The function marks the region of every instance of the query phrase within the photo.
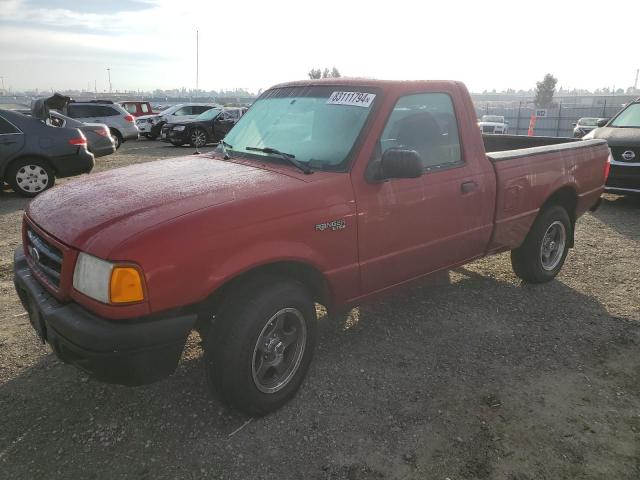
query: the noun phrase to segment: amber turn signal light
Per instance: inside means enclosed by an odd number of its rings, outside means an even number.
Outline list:
[[[140,273],[136,268],[115,266],[112,270],[110,284],[110,303],[125,303],[138,302],[144,300],[144,293],[142,279]]]

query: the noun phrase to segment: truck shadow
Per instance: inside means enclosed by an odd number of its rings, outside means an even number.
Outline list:
[[[366,457],[362,450],[353,447],[358,438],[367,438],[366,449],[378,450],[390,458],[401,455],[395,446],[413,434],[428,435],[446,408],[450,420],[446,429],[451,438],[466,435],[467,421],[486,414],[486,400],[529,385],[533,379],[577,366],[592,376],[615,353],[638,337],[639,324],[611,316],[597,300],[573,290],[559,280],[535,288],[504,281],[479,273],[474,266],[454,270],[436,286],[429,282],[353,310],[341,319],[320,317],[318,348],[308,377],[296,398],[281,410],[262,419],[255,419],[238,431],[249,418],[227,409],[209,394],[197,338],[191,340],[176,374],[151,386],[132,388],[100,384],[48,355],[23,373],[0,386],[0,406],[4,414],[0,443],[0,461],[10,478],[35,478],[46,472],[56,472],[63,478],[187,478],[189,472],[235,472],[239,478],[252,478],[252,472],[263,471],[279,478],[321,477],[327,458],[340,459],[344,450]],[[466,455],[454,452],[448,461],[463,468]],[[527,403],[516,407],[515,415],[529,416]],[[279,462],[280,458],[297,458],[294,463]],[[312,449],[304,446],[310,437],[315,442]]]
[[[3,189],[0,185],[0,216],[6,214],[14,212],[19,210],[23,210],[31,199],[23,197],[17,194],[12,190],[8,187]]]
[[[640,239],[640,196],[620,196],[607,194],[602,197],[603,201],[599,209],[592,213],[597,219],[610,226],[619,233],[635,240]],[[635,219],[635,222],[629,222],[629,219]]]

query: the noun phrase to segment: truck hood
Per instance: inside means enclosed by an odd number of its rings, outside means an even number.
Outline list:
[[[640,128],[629,128],[607,127],[602,127],[595,130],[593,134],[593,138],[606,140],[610,146],[635,147],[640,146]]]
[[[248,165],[215,159],[209,155],[199,155],[140,164],[91,175],[82,179],[71,181],[41,194],[29,204],[27,214],[38,226],[66,245],[101,256],[106,257],[110,250],[131,236],[180,216],[202,209],[274,191],[280,191],[303,181],[285,174]]]

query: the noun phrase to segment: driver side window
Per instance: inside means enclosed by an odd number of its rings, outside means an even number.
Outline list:
[[[390,148],[402,148],[415,150],[422,159],[423,171],[428,171],[436,168],[454,166],[463,163],[455,113],[450,95],[443,93],[426,93],[403,96],[398,100],[388,121],[380,139],[379,147],[380,155]]]

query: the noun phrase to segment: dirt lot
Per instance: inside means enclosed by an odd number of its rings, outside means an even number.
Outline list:
[[[522,285],[511,271],[508,254],[486,259],[451,272],[436,286],[423,285],[355,310],[346,318],[321,318],[319,346],[308,377],[296,399],[280,411],[265,418],[250,420],[225,409],[207,390],[197,336],[193,338],[175,375],[155,385],[133,388],[104,385],[57,361],[47,347],[39,345],[12,287],[12,251],[18,246],[21,212],[26,202],[7,190],[0,197],[0,478],[15,479],[188,479],[211,478],[238,479],[513,479],[639,479],[640,467],[640,200],[608,195],[599,211],[580,219],[575,245],[558,280],[538,287]],[[117,155],[98,160],[97,171],[192,151],[148,141],[126,143]]]

